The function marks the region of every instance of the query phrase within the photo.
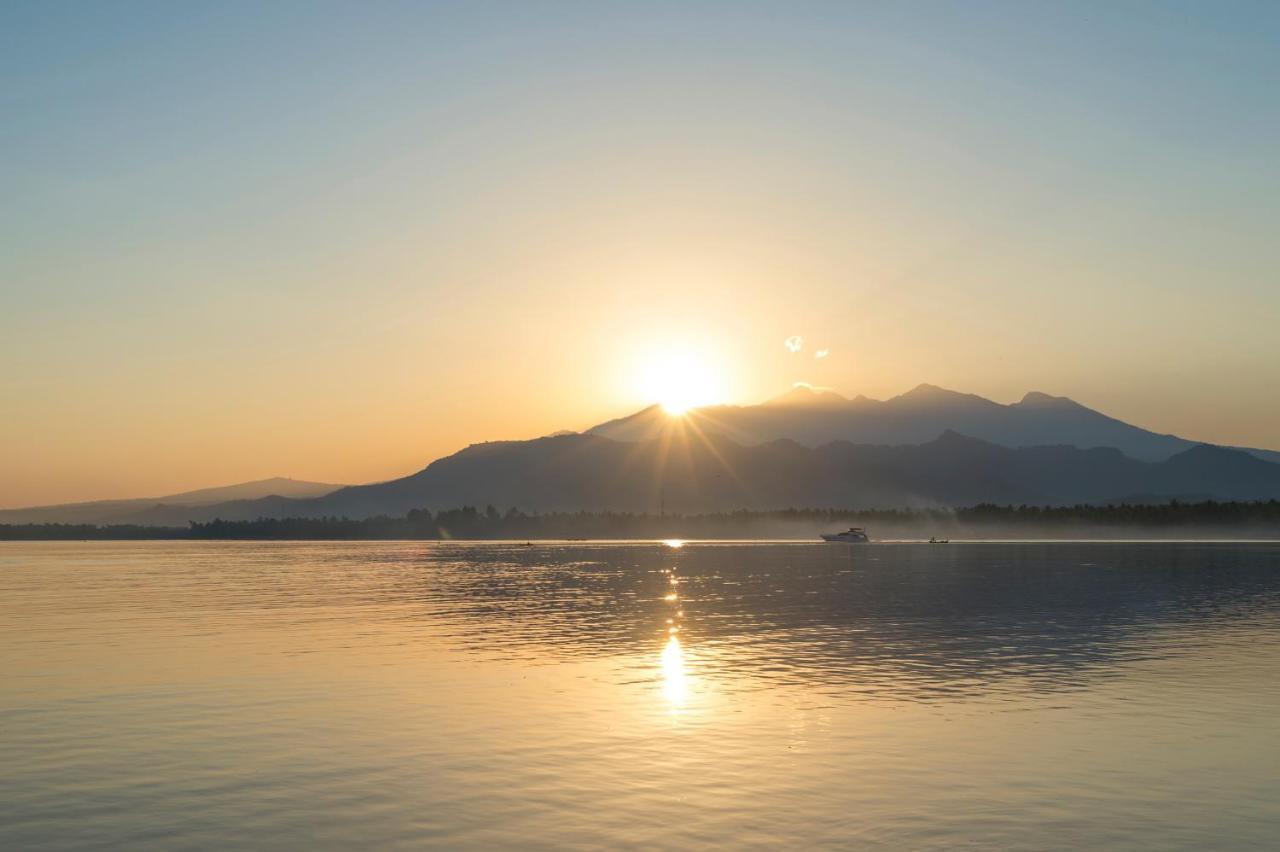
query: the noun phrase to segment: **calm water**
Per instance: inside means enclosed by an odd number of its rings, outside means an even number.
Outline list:
[[[0,848],[9,849],[668,847],[720,844],[734,847],[1272,849],[1280,836],[1280,545],[1069,544],[825,545],[655,544],[538,546],[401,543],[146,543],[0,543]]]

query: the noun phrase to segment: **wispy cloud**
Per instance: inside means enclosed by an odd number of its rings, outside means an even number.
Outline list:
[[[803,346],[803,338],[799,335],[794,335],[784,340],[784,345],[789,352],[796,353],[800,352]]]
[[[815,352],[815,359],[822,359],[826,358],[829,354],[829,349],[820,349]]]

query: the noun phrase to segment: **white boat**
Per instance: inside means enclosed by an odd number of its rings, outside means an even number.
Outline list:
[[[821,537],[824,541],[840,543],[865,543],[870,541],[869,537],[863,528],[857,527],[850,527],[848,531],[831,534],[822,534]]]

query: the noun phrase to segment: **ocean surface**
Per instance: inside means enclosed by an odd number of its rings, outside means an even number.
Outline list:
[[[1280,844],[1280,545],[1131,543],[774,544],[224,543],[0,543],[0,849],[652,848],[1071,849],[1260,849]]]

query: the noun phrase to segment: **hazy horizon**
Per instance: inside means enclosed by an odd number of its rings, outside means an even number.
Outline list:
[[[687,402],[759,403],[800,381],[884,399],[926,382],[1008,403],[1033,390],[1064,396],[1137,426],[1213,443],[1280,449],[1279,243],[1280,201],[1280,7],[1258,4],[1024,5],[1020,4],[770,5],[276,5],[73,7],[10,4],[0,11],[0,98],[8,119],[0,140],[0,173],[8,202],[0,213],[0,507],[157,495],[273,477],[360,484],[400,476],[471,443],[585,428],[657,401],[679,384]]]

